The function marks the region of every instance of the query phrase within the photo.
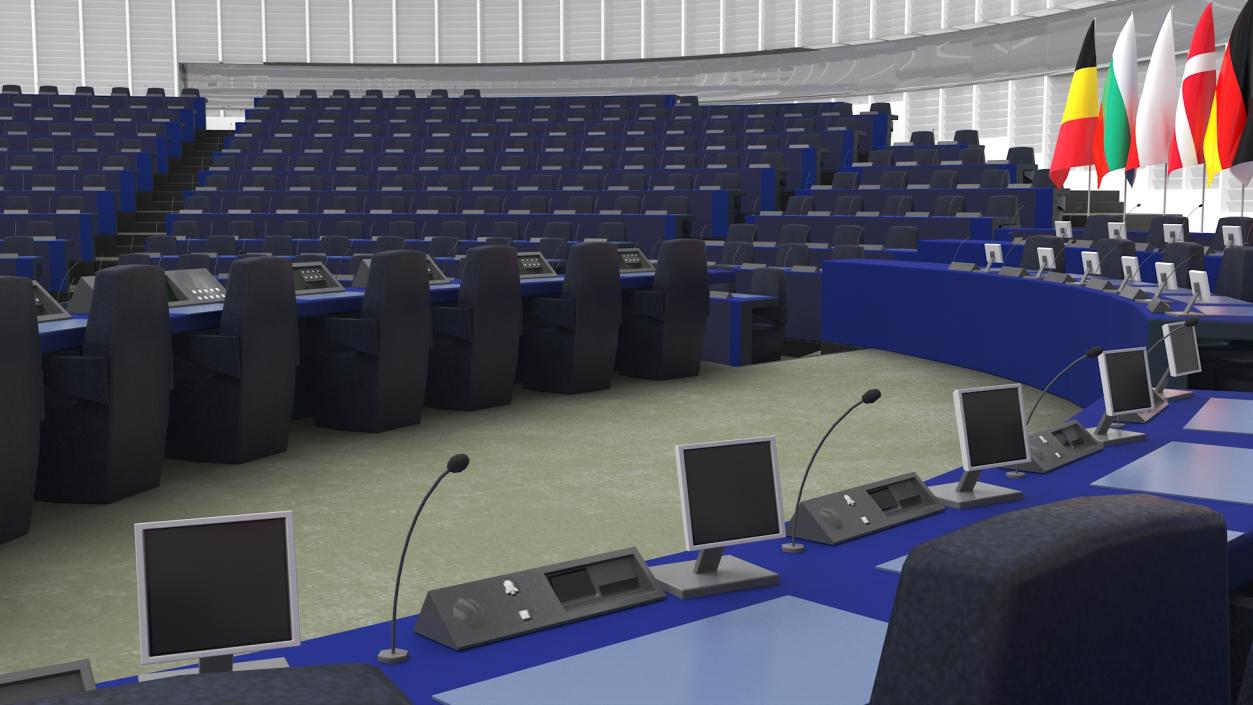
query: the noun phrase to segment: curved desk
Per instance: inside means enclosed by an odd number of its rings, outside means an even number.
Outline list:
[[[1152,345],[1161,335],[1161,324],[1179,320],[1178,316],[1151,314],[1143,303],[1079,286],[975,272],[950,271],[945,264],[875,260],[842,260],[823,263],[822,341],[829,343],[887,350],[982,371],[1039,388],[1043,388],[1056,373],[1094,344],[1113,349]],[[1197,312],[1204,314],[1197,330],[1200,336],[1243,340],[1253,337],[1253,305],[1234,306],[1199,306]],[[1057,383],[1052,393],[1084,406],[1102,396],[1096,360],[1085,360]],[[1149,359],[1156,376],[1166,366],[1163,347]]]

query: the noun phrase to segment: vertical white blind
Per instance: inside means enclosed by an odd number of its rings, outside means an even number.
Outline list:
[[[595,61],[600,59],[600,0],[565,0],[565,60],[570,61]]]
[[[178,61],[183,62],[209,62],[217,60],[217,19],[216,4],[207,0],[176,0],[176,13],[178,48]],[[296,60],[303,61],[303,19],[301,19],[300,40],[302,51]],[[300,5],[303,18],[303,0],[297,0]],[[275,50],[272,43],[269,47],[271,54]]]
[[[135,93],[144,93],[148,87],[161,87],[169,94],[173,94],[176,87],[173,62],[173,47],[171,5],[169,0],[130,0],[132,75]]]
[[[1009,144],[1016,146],[1031,146],[1037,150],[1037,159],[1041,158],[1044,148],[1044,77],[1009,81],[1009,98],[1007,115],[1009,131]]]
[[[56,85],[61,92],[71,92],[81,79],[80,67],[77,0],[39,0],[35,6],[36,32],[39,75],[40,84]],[[5,79],[22,80],[22,74],[5,74]],[[29,3],[18,0],[10,0],[11,4],[25,6],[29,11]],[[29,44],[29,22],[28,18],[24,26]],[[26,50],[29,58],[29,45]]]
[[[715,54],[719,53],[720,13],[720,0],[686,0],[687,8],[686,31],[686,55],[693,56]]]
[[[353,0],[353,8],[354,60],[359,63],[392,63],[392,0]],[[272,43],[269,48],[271,60],[274,60]]]
[[[525,61],[551,62],[560,61],[559,0],[523,0],[523,53]]]
[[[441,63],[475,63],[477,59],[477,12],[474,0],[442,0],[439,4],[439,59]]]
[[[261,59],[261,10],[260,3],[254,0],[220,0],[222,15],[223,60],[227,62],[248,63],[259,63]],[[85,0],[85,6],[96,3]],[[213,5],[210,0],[202,0],[207,4]]]
[[[397,5],[398,27],[397,37],[398,45],[398,58],[401,63],[432,63],[435,59],[435,45],[434,0],[405,0]]]
[[[267,59],[274,62],[304,62],[306,57],[305,34],[305,0],[266,0],[266,25]],[[181,25],[180,27],[180,54],[182,49]],[[212,4],[201,0],[206,5]]]
[[[106,93],[113,87],[126,86],[128,82],[125,37],[125,8],[123,0],[95,0],[84,3],[84,40],[88,84],[96,87],[98,92]]]
[[[506,2],[483,2],[483,28],[484,62],[501,63],[516,62],[518,58],[517,0]]]
[[[769,0],[764,3],[765,16],[764,50],[788,48],[795,46],[793,41],[795,26],[795,0]]]
[[[347,63],[350,59],[349,41],[348,0],[309,0],[310,10],[310,32],[311,54],[313,62],[336,63]]]
[[[756,51],[758,43],[758,0],[726,0],[726,35],[725,52],[734,53]]]
[[[646,14],[645,24],[647,33],[646,50],[648,58],[670,56],[678,56],[680,52],[681,36],[680,26],[681,20],[679,0],[645,0]]]
[[[1008,138],[1010,106],[1009,100],[1010,86],[1008,81],[974,86],[974,129],[978,129],[982,140]]]
[[[833,18],[834,4],[829,0],[802,0],[801,7],[801,46],[823,46],[832,44]]]
[[[906,4],[902,2],[881,2],[874,2],[874,16],[873,33],[875,38],[880,38],[900,36],[906,32]]]
[[[848,42],[870,39],[872,0],[836,0],[835,14],[838,42]]]
[[[976,22],[977,4],[976,0],[951,0],[945,4],[945,27],[958,27]]]
[[[606,59],[634,59],[640,57],[640,0],[604,0],[606,7]]]
[[[33,91],[37,89],[33,84],[33,72],[30,3],[15,0],[10,2],[0,2],[0,74],[4,83],[13,83],[22,85],[24,90]]]
[[[942,13],[943,3],[937,0],[929,0],[925,1],[911,0],[908,10],[909,20],[909,32],[916,33],[941,29],[942,23]]]
[[[980,13],[979,18],[982,21],[1005,18],[1010,16],[1012,11],[1011,0],[978,0]]]

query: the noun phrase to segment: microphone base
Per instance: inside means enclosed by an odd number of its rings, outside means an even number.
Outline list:
[[[407,650],[398,648],[393,650],[389,648],[379,651],[377,658],[379,663],[391,665],[405,662],[409,660],[409,653]]]
[[[793,554],[801,553],[805,551],[805,545],[801,543],[793,543],[789,541],[781,545],[781,549],[784,553]]]
[[[959,489],[959,482],[929,487],[931,491],[939,502],[948,507],[956,509],[966,509],[1014,501],[1023,499],[1023,495],[1021,491],[983,483],[977,483],[972,490],[964,491]]]
[[[948,269],[952,271],[973,272],[978,271],[978,265],[971,262],[950,262]]]

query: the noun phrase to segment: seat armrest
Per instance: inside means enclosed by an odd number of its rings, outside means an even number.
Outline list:
[[[379,356],[379,330],[378,321],[374,319],[348,318],[342,317],[331,317],[324,319],[326,337],[336,344],[360,353],[375,357]]]
[[[645,316],[657,320],[664,320],[665,304],[665,296],[663,292],[651,290],[636,290],[630,292],[624,302],[623,315]]]
[[[443,335],[459,339],[468,342],[473,342],[473,309],[454,306],[432,306],[432,319],[433,329],[436,335]]]
[[[239,336],[228,336],[215,333],[197,333],[176,337],[175,355],[191,361],[200,366],[219,374],[239,378],[242,373],[241,347]]]
[[[74,355],[53,355],[44,359],[44,382],[53,389],[68,396],[103,405],[108,405],[110,401],[108,359],[103,357]]]
[[[570,330],[575,330],[575,300],[570,298],[554,297],[532,297],[527,301],[528,313],[542,322]]]

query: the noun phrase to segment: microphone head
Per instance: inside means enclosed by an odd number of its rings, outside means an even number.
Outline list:
[[[865,404],[873,404],[881,398],[881,393],[879,389],[870,389],[863,393],[861,400]]]
[[[1086,357],[1090,358],[1094,358],[1100,356],[1104,352],[1103,347],[1099,346],[1092,346],[1086,353]]]
[[[447,471],[451,473],[459,473],[463,471],[468,467],[469,459],[467,455],[463,454],[456,454],[450,458],[447,464]]]

